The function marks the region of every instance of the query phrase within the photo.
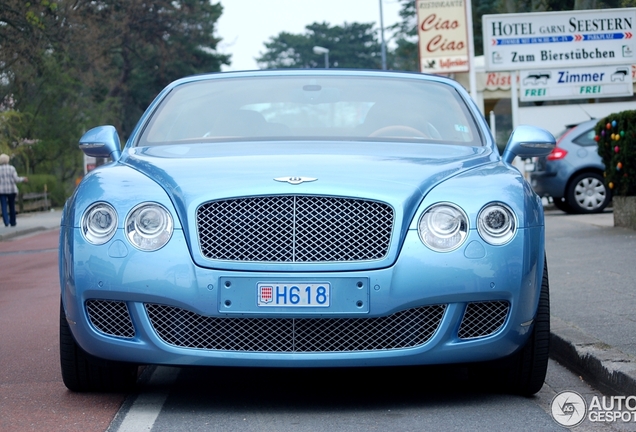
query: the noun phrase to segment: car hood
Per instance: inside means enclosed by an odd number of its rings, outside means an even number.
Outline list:
[[[443,180],[464,171],[496,160],[489,148],[445,145],[366,143],[256,143],[223,143],[225,144],[163,146],[134,148],[124,153],[121,162],[143,173],[161,185],[171,197],[178,210],[187,210],[209,200],[233,197],[286,194],[310,194],[359,197],[383,201],[398,207],[410,202],[416,206],[427,191]],[[282,181],[291,177],[301,177],[316,180],[295,184]]]

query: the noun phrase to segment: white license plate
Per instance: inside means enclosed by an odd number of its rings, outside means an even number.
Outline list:
[[[287,282],[283,283],[257,283],[257,303],[259,307],[330,307],[330,295],[331,287],[330,283],[290,283]]]

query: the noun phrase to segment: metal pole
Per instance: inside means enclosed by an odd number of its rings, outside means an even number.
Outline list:
[[[325,67],[326,69],[329,68],[329,51],[326,51],[325,54]]]
[[[387,69],[386,58],[386,44],[384,34],[383,13],[382,0],[379,0],[380,14],[381,39],[381,52],[382,70],[386,70]]]
[[[472,4],[471,0],[466,0],[466,16],[468,32],[468,41],[469,47],[468,51],[469,55],[469,80],[470,94],[473,99],[477,104],[478,98],[476,83],[476,74],[474,61],[475,53],[474,45],[473,26],[472,8]]]
[[[496,128],[496,119],[494,111],[491,110],[489,114],[490,122],[490,126],[491,132],[495,141],[495,145],[497,143]]]
[[[511,104],[512,122],[512,126],[513,130],[518,126],[519,116],[519,100],[518,89],[517,76],[518,74],[516,70],[514,71],[510,71],[511,87]]]

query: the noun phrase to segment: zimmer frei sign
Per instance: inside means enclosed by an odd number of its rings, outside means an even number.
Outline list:
[[[464,0],[417,0],[418,29],[420,64],[420,71],[427,73],[444,73],[465,72],[469,71],[468,33],[466,15],[466,5]]]
[[[516,14],[484,15],[482,21],[485,62],[487,71],[507,71],[550,68],[595,66],[596,65],[620,65],[631,64],[635,61],[636,41],[636,7],[622,9],[586,10]]]
[[[520,72],[520,101],[529,101],[600,98],[607,97],[621,97],[633,95],[632,65],[613,65],[611,66],[597,66],[581,68],[563,68],[539,70],[525,70]]]

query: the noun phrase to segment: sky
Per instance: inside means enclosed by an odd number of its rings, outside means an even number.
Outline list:
[[[231,66],[223,67],[223,71],[259,69],[254,59],[265,51],[264,43],[283,31],[298,34],[305,33],[305,26],[315,22],[326,22],[332,25],[340,25],[346,23],[376,23],[378,30],[380,26],[380,0],[219,0],[224,9],[222,15],[217,23],[217,36],[223,38],[218,47],[219,52],[232,55]],[[400,5],[397,0],[383,0],[382,4],[384,24],[385,28],[400,21],[399,13]],[[390,33],[385,31],[385,39],[389,39]]]

